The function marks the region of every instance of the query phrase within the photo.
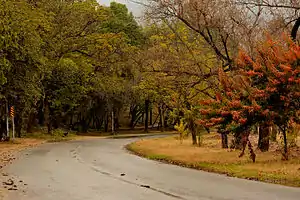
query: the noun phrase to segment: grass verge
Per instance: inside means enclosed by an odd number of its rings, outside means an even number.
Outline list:
[[[149,139],[143,139],[128,145],[126,148],[130,151],[140,156],[146,157],[146,158],[163,162],[201,170],[223,174],[234,177],[285,185],[289,186],[300,187],[300,159],[299,154],[292,154],[290,161],[282,161],[280,151],[275,149],[265,153],[256,150],[257,160],[255,164],[249,159],[247,155],[241,158],[238,157],[240,151],[221,149],[220,139],[218,135],[211,134],[203,136],[203,143],[201,147],[193,146],[191,144],[191,139],[185,140],[181,143],[176,137],[172,136],[172,137]]]

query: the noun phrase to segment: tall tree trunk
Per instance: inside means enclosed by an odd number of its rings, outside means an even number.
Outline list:
[[[197,138],[196,129],[195,125],[196,126],[193,120],[191,118],[188,123],[188,128],[191,133],[192,137],[192,143],[193,145],[197,145]]]
[[[145,124],[144,131],[147,132],[148,132],[148,124],[149,114],[149,110],[150,100],[146,99],[148,100],[145,100]]]
[[[298,29],[299,31],[300,23],[300,16],[296,21],[293,27],[291,32],[291,36],[294,41],[296,41],[297,35]]]
[[[140,115],[139,116],[134,123],[132,129],[134,129],[137,124],[142,117],[144,113],[140,113],[142,114]]]
[[[164,130],[164,114],[162,106],[159,106],[160,118],[160,126],[161,132],[164,132],[165,128]]]
[[[115,120],[114,116],[114,112],[112,108],[111,115],[112,115],[111,118],[111,130],[113,135],[115,132],[115,123],[114,118]]]
[[[260,127],[261,127],[259,132],[258,147],[262,152],[267,152],[269,149],[269,140],[270,132],[269,125],[266,123],[262,123]]]
[[[153,123],[152,124],[152,129],[156,123],[159,118],[160,120],[160,114],[158,114],[155,119]],[[158,123],[158,128],[159,126],[159,121]]]
[[[69,129],[72,129],[73,125],[73,114],[74,116],[73,111],[70,116],[69,127]]]
[[[115,131],[118,132],[120,127],[119,118],[118,114],[117,116],[116,114],[115,118],[114,122],[115,120]]]
[[[284,147],[283,156],[283,160],[288,160],[288,149],[287,138],[286,131],[286,127],[283,128],[283,133]]]
[[[197,145],[197,137],[195,132],[193,131],[191,132],[192,136],[192,141],[193,145]]]
[[[107,111],[105,115],[104,126],[104,131],[107,132],[108,132],[108,127],[109,117]]]
[[[16,127],[16,134],[18,138],[21,138],[22,126],[22,117],[21,119],[20,115],[16,115],[15,119]]]
[[[27,133],[32,133],[32,128],[36,125],[35,122],[35,114],[32,112],[31,111],[28,118],[27,129]],[[20,120],[15,120],[18,121]]]
[[[52,124],[51,114],[50,107],[47,97],[46,97],[44,101],[44,119],[47,126],[47,130],[48,134],[51,134],[52,129],[52,125],[51,122]]]
[[[228,132],[224,131],[221,131],[222,144],[222,148],[228,148]]]
[[[153,122],[153,118],[152,107],[150,107],[149,112],[149,116],[150,120],[149,118],[149,123],[152,127]]]
[[[136,117],[137,111],[137,106],[134,106],[132,110],[131,111],[131,119],[130,126],[133,130],[134,126],[134,123],[136,120],[137,115]]]
[[[44,107],[44,102],[45,101],[41,100],[40,105],[38,109],[38,121],[39,125],[44,126],[45,117],[44,110],[45,112]]]

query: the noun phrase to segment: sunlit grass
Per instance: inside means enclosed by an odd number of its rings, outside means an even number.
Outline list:
[[[177,137],[173,137],[150,139],[144,139],[129,145],[128,144],[128,149],[138,154],[151,159],[177,164],[183,166],[199,169],[207,171],[225,174],[231,176],[267,182],[300,187],[300,157],[293,157],[288,161],[282,161],[280,151],[276,150],[272,150],[269,152],[263,153],[257,150],[256,149],[257,158],[256,163],[252,162],[246,153],[244,157],[239,158],[240,151],[238,150],[220,149],[221,145],[219,136],[215,134],[203,136],[203,143],[201,147],[191,145],[191,140],[189,139],[184,140],[181,144]]]

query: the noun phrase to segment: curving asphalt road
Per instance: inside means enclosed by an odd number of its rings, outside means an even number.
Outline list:
[[[22,159],[17,161],[4,170],[22,182],[19,187],[18,191],[10,192],[8,194],[7,200],[176,200],[180,199],[185,200],[300,200],[300,189],[227,177],[222,175],[213,174],[147,160],[128,153],[123,147],[128,143],[134,141],[134,139],[93,139],[95,140],[76,141],[54,144],[47,144],[23,153]]]

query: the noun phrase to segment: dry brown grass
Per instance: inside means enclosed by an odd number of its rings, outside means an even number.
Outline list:
[[[263,153],[258,150],[254,151],[257,155],[256,163],[252,163],[247,154],[243,157],[239,158],[240,151],[237,150],[221,149],[221,145],[219,135],[212,134],[204,136],[203,143],[201,147],[191,145],[191,140],[186,138],[181,145],[179,140],[175,137],[148,139],[141,140],[128,146],[129,149],[139,154],[149,158],[173,163],[185,166],[219,173],[223,173],[231,176],[282,184],[292,186],[300,186],[300,159],[299,152],[293,151],[293,155],[289,161],[282,161],[280,151],[278,151],[278,145],[271,144],[272,147],[269,152]],[[251,138],[251,140],[255,140],[255,138]]]

